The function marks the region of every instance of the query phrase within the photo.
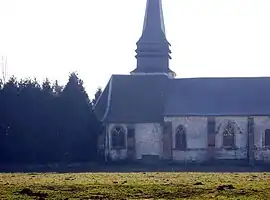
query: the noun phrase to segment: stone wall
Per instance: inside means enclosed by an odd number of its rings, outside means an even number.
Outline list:
[[[248,118],[246,117],[235,117],[229,116],[231,117],[216,117],[216,132],[217,130],[216,139],[216,145],[215,143],[216,154],[215,158],[218,159],[247,159],[248,143]],[[224,129],[228,123],[230,121],[234,122],[234,127],[236,131],[235,134],[235,149],[225,149],[223,146],[223,135]]]
[[[144,155],[148,155],[159,156],[159,158],[162,158],[163,151],[162,132],[162,126],[158,123],[140,123],[136,124],[109,124],[107,127],[108,141],[108,145],[107,149],[109,155],[112,160],[122,160],[127,159],[128,151],[127,147],[123,149],[113,149],[111,143],[111,134],[110,134],[112,129],[115,125],[119,125],[125,127],[126,137],[127,139],[127,136],[128,128],[132,127],[135,131],[135,159],[142,159],[143,154]]]
[[[218,160],[229,159],[247,159],[248,125],[247,127],[248,122],[247,117],[215,117],[215,125],[216,133],[214,141],[215,144],[213,148],[208,148],[208,130],[207,117],[166,117],[164,121],[172,122],[172,139],[173,152],[172,159],[177,161],[188,162],[202,162],[210,159],[211,158]],[[224,129],[228,123],[229,120],[234,122],[236,128],[235,139],[235,149],[227,149],[223,147],[223,135]],[[187,142],[187,149],[184,151],[175,149],[175,136],[176,130],[179,125],[182,125],[186,128],[187,134],[186,138]]]
[[[136,159],[141,159],[143,155],[148,155],[159,156],[159,158],[162,158],[163,150],[162,130],[162,126],[158,123],[148,123],[144,124],[136,124],[135,127],[135,131],[136,151]]]
[[[270,162],[270,147],[265,146],[265,131],[266,129],[270,129],[270,118],[267,116],[263,117],[254,117],[254,158],[257,162],[258,161]]]
[[[210,159],[221,160],[243,160],[248,159],[248,155],[253,156],[256,161],[270,162],[270,146],[264,146],[265,134],[265,130],[270,128],[270,117],[254,117],[254,152],[249,154],[248,149],[249,140],[248,139],[248,117],[215,117],[215,128],[216,132],[214,138],[214,146],[212,147],[208,146],[208,124],[207,117],[199,117],[191,116],[189,117],[165,117],[165,122],[170,122],[171,126],[171,139],[164,140],[163,126],[158,123],[119,124],[126,128],[125,129],[127,134],[129,128],[132,127],[135,133],[134,138],[135,149],[134,154],[134,159],[142,159],[143,155],[150,155],[157,156],[161,159],[168,159],[168,155],[171,155],[171,159],[176,161],[189,163],[190,162],[202,162]],[[128,148],[120,149],[115,149],[111,148],[111,130],[116,124],[109,124],[107,127],[107,152],[110,156],[112,160],[123,160],[128,158]],[[223,145],[223,133],[225,128],[229,121],[233,122],[235,127],[234,148],[225,148]],[[183,125],[186,130],[186,134],[187,146],[186,150],[180,150],[175,148],[175,136],[176,130],[179,125]],[[165,153],[163,151],[164,143],[168,143],[172,152],[164,157]]]
[[[207,160],[207,143],[208,145],[207,138],[207,118],[205,117],[167,117],[166,116],[165,121],[170,122],[172,122],[172,147],[173,145],[172,159],[176,161],[187,162],[201,162]],[[183,125],[185,127],[187,135],[186,134],[187,146],[187,150],[183,151],[175,149],[175,138],[176,130],[179,125]]]

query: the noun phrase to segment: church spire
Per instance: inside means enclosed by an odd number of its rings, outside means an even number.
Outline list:
[[[161,0],[147,0],[147,2],[145,14],[143,29],[143,34],[151,34],[152,31],[155,31],[160,32],[160,37],[163,33],[165,37],[165,27],[163,13]]]
[[[136,54],[137,61],[137,65],[136,69],[131,72],[131,74],[166,74],[172,76],[170,77],[175,77],[175,73],[169,69],[169,61],[171,58],[170,56],[171,52],[169,48],[170,44],[166,38],[165,27],[161,0],[147,0],[146,10],[145,15],[143,29],[142,34],[137,44]]]

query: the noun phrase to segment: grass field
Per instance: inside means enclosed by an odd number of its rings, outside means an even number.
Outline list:
[[[164,173],[154,172],[152,173],[89,173],[67,174],[48,173],[38,174],[34,173],[22,174],[0,174],[0,200],[9,199],[76,199],[201,199],[252,199],[256,200],[265,199],[270,199],[270,173]]]

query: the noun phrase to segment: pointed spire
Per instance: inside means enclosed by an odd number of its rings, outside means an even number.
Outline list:
[[[171,75],[173,78],[175,75],[175,73],[169,69],[169,61],[171,58],[170,56],[171,52],[169,48],[170,44],[166,38],[165,27],[161,0],[147,0],[143,29],[142,34],[137,44],[136,56],[137,60],[137,68],[130,73],[135,74],[142,74],[140,73],[147,74],[145,73],[154,74],[164,74]]]
[[[153,31],[161,33],[163,33],[165,37],[166,34],[165,31],[164,17],[163,16],[162,4],[161,0],[147,0],[147,2],[145,14],[143,30],[143,34],[152,33]]]

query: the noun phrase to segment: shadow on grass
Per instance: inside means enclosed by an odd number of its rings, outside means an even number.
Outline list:
[[[270,165],[259,165],[255,166],[241,165],[227,165],[223,164],[215,165],[209,165],[197,164],[193,165],[183,164],[161,164],[153,165],[133,164],[129,165],[129,164],[118,165],[118,164],[103,165],[99,165],[93,164],[95,165],[84,163],[80,163],[77,165],[71,165],[67,164],[61,165],[56,164],[54,165],[0,165],[0,172],[7,173],[42,173],[52,172],[61,173],[83,173],[87,172],[96,173],[105,172],[116,173],[139,172],[270,172]]]
[[[167,183],[169,184],[131,184],[133,185],[125,184],[108,184],[86,185],[59,186],[54,185],[40,186],[36,187],[36,186],[31,187],[33,191],[35,190],[45,192],[49,194],[49,198],[56,198],[60,196],[63,198],[69,198],[92,199],[154,199],[163,199],[190,198],[192,199],[198,197],[205,199],[212,197],[220,197],[233,198],[250,197],[256,193],[252,190],[246,190],[233,188],[233,189],[226,188],[223,190],[217,190],[217,188],[208,188],[202,185],[198,186],[191,185],[177,184]],[[262,193],[265,191],[256,191]]]

